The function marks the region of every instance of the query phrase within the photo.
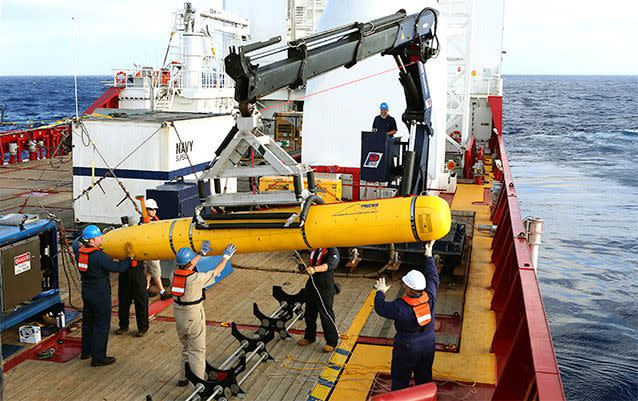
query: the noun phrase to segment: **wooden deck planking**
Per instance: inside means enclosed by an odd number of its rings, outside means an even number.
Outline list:
[[[289,366],[285,367],[280,364],[276,370],[279,376],[271,377],[271,372],[261,376],[259,384],[263,384],[264,390],[254,400],[264,400],[293,399],[306,398],[328,360],[330,355],[323,354],[320,349],[324,344],[319,337],[317,343],[305,347],[309,349],[299,351],[294,349],[295,345],[293,343],[290,355],[300,354],[294,357],[296,361],[305,361],[301,363],[292,363],[288,362]],[[335,300],[336,302],[340,296],[344,296],[339,303],[335,302],[335,308],[336,322],[340,332],[344,332],[348,327],[358,308],[353,310],[352,306],[356,301],[362,302],[361,297],[364,292],[366,297],[370,290],[364,286],[359,286],[358,291],[352,289],[339,295]],[[304,397],[297,397],[300,393]],[[302,322],[301,326],[305,327]]]

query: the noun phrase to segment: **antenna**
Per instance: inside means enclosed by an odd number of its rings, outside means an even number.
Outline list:
[[[75,114],[77,120],[79,117],[78,94],[77,73],[78,56],[77,47],[76,22],[75,17],[72,17],[72,42],[73,64],[74,84],[75,106]]]

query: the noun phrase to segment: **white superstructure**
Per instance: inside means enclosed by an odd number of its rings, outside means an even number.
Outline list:
[[[225,72],[224,59],[230,46],[239,46],[250,38],[250,25],[248,20],[221,10],[212,9],[201,11],[194,9],[191,3],[185,3],[184,8],[174,13],[174,22],[162,69],[144,67],[132,70],[128,69],[117,70],[114,77],[114,86],[124,87],[119,96],[119,107],[126,109],[139,109],[169,111],[214,113],[230,113],[234,105],[234,83]]]
[[[388,102],[391,114],[397,121],[399,136],[408,139],[407,127],[401,121],[401,115],[406,107],[404,89],[398,81],[398,72],[394,58],[387,56],[375,56],[362,61],[350,69],[342,68],[322,75],[309,81],[306,90],[307,95],[335,87],[340,88],[305,99],[304,109],[302,162],[310,165],[335,166],[354,168],[359,167],[361,154],[361,132],[371,130],[374,117],[379,114],[380,102]],[[429,188],[447,190],[451,184],[449,174],[445,169],[445,153],[447,110],[447,70],[446,47],[441,45],[441,51],[437,58],[431,59],[425,65],[432,102],[432,124],[435,135],[431,140],[428,171]],[[441,8],[437,1],[414,2],[406,0],[391,2],[379,0],[335,0],[328,3],[319,23],[319,31],[358,21],[367,21],[393,13],[404,7],[408,14],[418,12],[425,7]],[[436,31],[441,42],[445,44],[446,24],[442,19]]]
[[[119,224],[122,216],[136,216],[134,196],[146,194],[146,190],[178,178],[194,179],[210,163],[215,151],[235,123],[231,113],[236,103],[234,99],[234,82],[225,72],[224,59],[231,46],[241,46],[250,38],[250,25],[248,20],[218,9],[197,10],[189,3],[185,3],[183,8],[174,13],[174,21],[162,68],[145,67],[115,70],[113,86],[121,88],[117,109],[96,109],[94,114],[73,125],[73,176],[74,210],[76,222],[89,223]],[[236,180],[228,179],[223,183],[224,192],[236,191]]]
[[[73,189],[75,218],[77,222],[88,223],[120,224],[121,217],[139,216],[131,199],[138,195],[145,195],[147,190],[180,177],[194,181],[210,161],[216,149],[235,122],[231,115],[212,115],[189,113],[143,112],[114,118],[91,117],[73,125]],[[236,180],[228,179],[221,184],[225,192],[236,192]],[[98,114],[108,114],[109,109],[98,109]]]

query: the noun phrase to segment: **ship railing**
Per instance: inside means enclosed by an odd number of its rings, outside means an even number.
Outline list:
[[[501,76],[496,74],[489,76],[477,75],[472,77],[471,86],[471,94],[481,96],[501,96],[503,87]]]
[[[496,329],[491,346],[491,351],[496,355],[497,367],[497,381],[492,400],[565,400],[562,384],[554,349],[535,270],[530,255],[518,199],[501,133],[495,133],[491,141],[502,164],[502,174],[500,195],[491,215],[492,223],[498,225],[492,243],[492,259],[495,269],[491,284],[494,291],[491,308],[496,313]]]
[[[201,72],[201,88],[209,89],[219,88],[217,89],[230,88],[234,88],[235,84],[234,80],[226,73],[212,72]],[[179,76],[175,78],[174,87],[179,90],[188,88],[184,87],[182,78]]]
[[[234,88],[235,84],[234,80],[227,74],[222,72],[202,72],[202,88]]]

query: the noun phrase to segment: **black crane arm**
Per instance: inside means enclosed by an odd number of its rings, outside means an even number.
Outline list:
[[[431,8],[425,8],[418,13],[407,15],[405,10],[364,23],[356,23],[335,28],[290,42],[283,46],[274,46],[281,41],[281,36],[232,49],[225,59],[226,73],[236,81],[235,98],[239,103],[240,113],[245,117],[250,116],[257,99],[282,88],[288,87],[293,89],[305,85],[307,80],[343,66],[350,68],[359,61],[377,54],[393,56],[398,66],[399,80],[404,89],[406,100],[406,110],[401,117],[411,135],[409,148],[404,154],[403,173],[400,194],[417,194],[425,191],[429,148],[429,137],[433,135],[431,124],[431,101],[425,72],[424,63],[438,54],[439,44],[436,33],[438,12]]]
[[[364,23],[356,23],[335,28],[293,41],[284,46],[272,47],[281,41],[281,37],[275,37],[270,40],[233,48],[225,60],[226,72],[236,81],[235,98],[240,103],[245,101],[254,102],[259,98],[282,88],[288,87],[294,89],[304,85],[308,79],[343,66],[349,68],[361,60],[376,54],[389,54],[399,57],[404,65],[416,57],[423,63],[437,52],[436,33],[436,11],[428,8],[416,14],[407,15],[404,9],[394,14]],[[272,56],[284,53],[278,60],[262,65],[258,61],[268,56]]]

